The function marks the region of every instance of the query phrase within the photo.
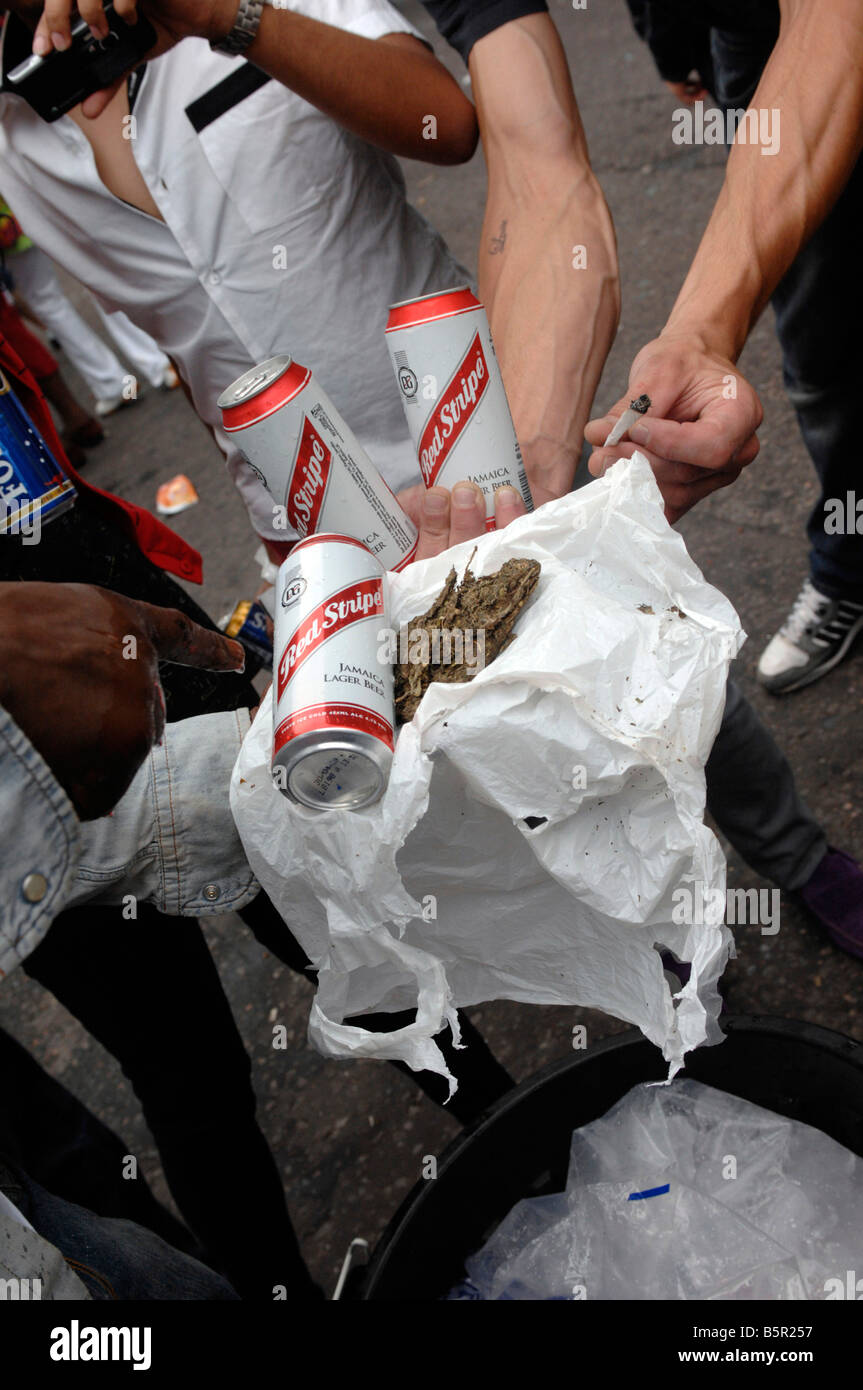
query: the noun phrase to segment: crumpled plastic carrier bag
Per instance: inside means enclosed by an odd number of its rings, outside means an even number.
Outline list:
[[[817,1129],[686,1077],[667,1087],[636,1085],[602,1117],[573,1132],[566,1192],[520,1201],[506,1216],[482,1250],[465,1260],[470,1279],[450,1296],[496,1300],[537,1300],[579,1297],[594,1300],[824,1300],[844,1296],[845,1272],[860,1268],[863,1244],[863,1160]]]
[[[394,629],[428,608],[455,564],[460,577],[475,547],[474,574],[493,573],[510,557],[536,558],[543,568],[534,594],[517,619],[513,643],[469,683],[430,685],[413,720],[400,729],[387,790],[379,803],[359,811],[315,811],[290,803],[271,778],[272,704],[268,693],[240,751],[230,788],[233,814],[254,872],[320,974],[309,1023],[310,1040],[324,1055],[389,1058],[451,1077],[433,1037],[448,1022],[458,1040],[457,1008],[495,999],[596,1008],[638,1026],[663,1052],[672,1076],[691,1047],[720,1040],[718,981],[732,944],[724,919],[725,863],[718,841],[703,822],[706,762],[722,716],[728,667],[744,637],[730,602],[706,582],[664,517],[661,497],[647,460],[637,454],[593,483],[494,532],[389,576]],[[393,1032],[375,1033],[343,1020],[366,1012],[414,1009],[415,1020]],[[690,982],[673,997],[656,946],[692,963]],[[682,887],[704,911],[681,911]]]

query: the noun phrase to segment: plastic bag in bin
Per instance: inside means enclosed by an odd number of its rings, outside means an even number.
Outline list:
[[[290,803],[271,780],[272,707],[268,694],[244,742],[233,776],[231,798],[236,824],[256,875],[320,973],[308,1031],[324,1055],[394,1058],[450,1077],[434,1038],[461,1007],[496,999],[597,1008],[635,1025],[662,1050],[673,1076],[688,1049],[719,1039],[717,982],[732,946],[724,915],[725,863],[718,841],[704,823],[704,767],[721,720],[728,668],[744,637],[734,609],[703,577],[664,518],[662,500],[647,460],[638,453],[589,485],[496,531],[388,576],[395,628],[428,609],[454,564],[460,575],[469,559],[475,575],[494,572],[510,557],[536,558],[542,567],[537,588],[516,622],[514,642],[469,683],[432,683],[413,718],[399,733],[387,791],[379,802],[360,811],[314,811]],[[363,1012],[417,1009],[414,1022],[393,1032],[376,1034],[343,1020]],[[676,889],[704,890],[704,920],[686,926],[673,921]],[[665,947],[693,966],[689,982],[672,997],[658,951]]]
[[[845,1271],[859,1269],[863,1250],[863,1160],[818,1129],[686,1077],[667,1087],[637,1085],[600,1118],[573,1132],[566,1192],[517,1202],[482,1249],[466,1258],[467,1279],[449,1297],[494,1300],[823,1300],[842,1296]]]

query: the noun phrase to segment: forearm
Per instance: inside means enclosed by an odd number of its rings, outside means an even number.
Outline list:
[[[470,158],[477,140],[474,108],[442,64],[416,40],[405,34],[389,34],[378,40],[362,37],[290,10],[265,7],[257,37],[246,52],[249,60],[358,136],[397,155],[443,164],[458,163]],[[236,10],[236,0],[227,0],[225,32],[231,27]]]
[[[782,30],[750,106],[775,124],[779,121],[779,151],[763,155],[761,143],[735,143],[730,154],[724,184],[694,260],[662,336],[698,336],[708,349],[736,361],[751,329],[788,267],[835,203],[863,147],[863,19],[858,0],[834,0],[817,8],[812,0],[795,0],[783,4]]]
[[[595,390],[616,329],[619,307],[616,245],[612,223],[602,192],[590,169],[587,148],[565,58],[555,28],[547,15],[534,15],[506,25],[475,44],[469,63],[490,179],[479,259],[479,289],[488,311],[497,353],[536,503],[569,491],[582,447],[583,432]]]

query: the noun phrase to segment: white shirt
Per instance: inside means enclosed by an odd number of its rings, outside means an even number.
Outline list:
[[[189,39],[147,65],[131,99],[134,124],[133,156],[164,222],[123,202],[104,188],[87,138],[69,117],[45,124],[19,96],[0,95],[0,186],[29,237],[92,290],[107,311],[122,309],[175,360],[203,420],[212,425],[259,534],[284,540],[287,532],[273,529],[273,502],[219,426],[218,394],[249,366],[284,351],[311,368],[393,489],[421,480],[383,337],[389,304],[465,282],[468,277],[436,232],[406,201],[403,178],[396,159],[351,134],[287,88],[242,61],[213,53],[205,40]],[[415,30],[384,0],[302,0],[291,7],[367,38]],[[218,84],[253,82],[263,83],[229,106]]]

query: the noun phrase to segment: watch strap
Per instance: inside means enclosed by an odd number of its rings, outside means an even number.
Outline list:
[[[265,0],[240,0],[239,9],[233,27],[223,39],[211,41],[210,47],[215,51],[233,56],[241,55],[251,44],[257,35]]]

